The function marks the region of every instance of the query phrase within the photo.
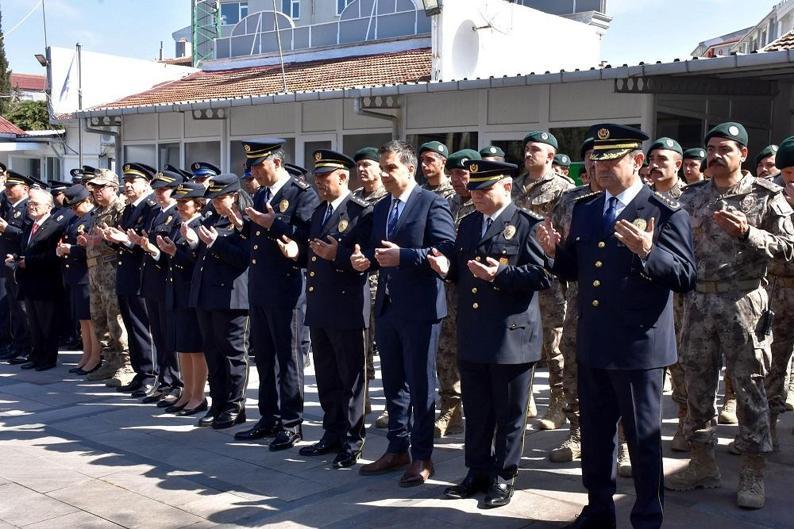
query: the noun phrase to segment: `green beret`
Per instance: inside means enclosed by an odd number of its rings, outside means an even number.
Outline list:
[[[714,127],[706,134],[704,142],[707,144],[712,137],[718,137],[736,141],[738,143],[743,146],[747,146],[749,139],[748,134],[744,126],[737,122],[725,122]]]
[[[477,151],[470,149],[464,149],[452,153],[447,160],[446,167],[447,170],[456,169],[464,169],[464,163],[471,160],[481,160],[481,156]]]
[[[699,147],[697,148],[692,148],[686,149],[683,153],[683,159],[685,160],[689,159],[696,160],[706,160],[706,153],[705,149]]]
[[[781,143],[776,154],[776,167],[781,170],[788,167],[794,167],[794,136],[790,136]]]
[[[667,137],[663,137],[654,141],[651,145],[648,150],[648,156],[650,156],[650,153],[655,150],[668,150],[676,152],[679,154],[683,155],[683,149],[677,141]]]
[[[779,146],[772,144],[774,145],[769,145],[762,150],[756,155],[754,165],[757,166],[761,160],[767,157],[776,155],[779,149]]]
[[[544,131],[531,131],[525,136],[523,140],[523,144],[525,145],[530,142],[541,143],[547,144],[553,147],[555,150],[559,148],[558,146],[558,142],[554,135],[548,132]]]
[[[377,148],[371,147],[364,147],[356,152],[353,157],[354,161],[357,162],[363,160],[371,160],[377,162],[381,161],[380,160]]]
[[[571,163],[570,157],[566,154],[556,154],[554,158],[553,164],[558,165],[564,167],[570,167]]]
[[[428,151],[434,152],[448,159],[449,153],[447,146],[440,142],[436,141],[432,141],[422,144],[420,147],[418,154],[420,157],[423,152]]]
[[[480,150],[479,154],[481,158],[492,157],[500,157],[504,158],[505,154],[503,150],[496,146],[491,145]]]

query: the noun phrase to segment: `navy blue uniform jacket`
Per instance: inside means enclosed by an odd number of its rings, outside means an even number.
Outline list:
[[[248,266],[249,244],[248,237],[232,226],[226,218],[214,214],[215,223],[213,225],[219,234],[210,248],[199,241],[190,289],[189,306],[195,308],[214,311],[225,310],[249,310],[248,291]]]
[[[605,235],[601,229],[606,194],[584,195],[574,207],[571,228],[567,239],[557,248],[552,270],[563,280],[578,281],[579,290],[578,309],[577,360],[588,367],[608,369],[650,369],[672,365],[678,359],[673,321],[672,292],[682,293],[693,289],[696,281],[696,269],[689,216],[681,207],[644,187],[619,215],[618,220],[655,219],[654,244],[645,263],[617,240],[612,231]]]
[[[380,269],[374,315],[379,316],[383,314],[387,285],[390,293],[390,310],[397,317],[413,321],[431,321],[443,319],[447,314],[446,299],[443,282],[428,265],[427,256],[433,246],[451,259],[454,246],[455,228],[447,200],[432,192],[421,188],[417,185],[412,191],[400,215],[395,230],[389,240],[401,248],[399,266]],[[381,246],[381,241],[386,240],[387,221],[392,199],[390,194],[374,205],[373,224],[368,243],[362,246],[362,251],[370,261],[372,270],[378,269],[378,263],[374,256],[375,249]]]
[[[541,218],[510,204],[482,236],[483,215],[477,211],[462,218],[455,244],[455,255],[447,278],[457,284],[458,300],[458,355],[460,360],[478,363],[515,364],[534,362],[540,359],[542,344],[542,328],[536,291],[550,287],[550,277],[545,268],[546,262],[543,252],[534,237],[534,231]],[[486,263],[487,256],[500,261],[499,270],[492,283],[477,278],[468,270],[467,261],[474,260]]]
[[[144,252],[138,245],[129,246],[122,244],[116,244],[118,255],[118,265],[116,275],[116,293],[120,296],[141,296],[142,271]],[[139,234],[150,224],[152,213],[157,210],[157,205],[151,196],[147,196],[137,206],[127,205],[119,221],[117,228],[125,232],[130,228]]]

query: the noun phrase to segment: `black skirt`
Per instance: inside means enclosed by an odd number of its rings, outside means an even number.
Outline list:
[[[78,320],[91,320],[90,310],[89,285],[87,284],[74,284],[68,286],[70,308],[72,316]]]

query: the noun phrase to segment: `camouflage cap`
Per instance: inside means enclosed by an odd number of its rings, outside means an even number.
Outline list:
[[[119,179],[116,173],[108,169],[97,169],[93,178],[84,183],[85,185],[104,186],[112,186],[119,187]]]

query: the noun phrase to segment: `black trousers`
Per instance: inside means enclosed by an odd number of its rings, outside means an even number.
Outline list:
[[[174,348],[173,334],[169,330],[173,323],[173,312],[167,310],[165,301],[145,298],[145,304],[149,320],[156,364],[157,377],[159,384],[174,388],[179,388],[183,386],[180,375],[177,355]]]
[[[155,350],[153,346],[149,325],[149,318],[143,296],[118,296],[119,306],[123,322],[127,331],[131,365],[136,374],[135,378],[142,383],[154,383],[157,375],[155,368]]]
[[[30,353],[31,348],[31,338],[28,318],[26,314],[26,308],[20,294],[19,286],[12,277],[6,277],[4,281],[6,290],[6,296],[8,304],[9,325],[11,344],[20,356]]]
[[[636,499],[631,515],[633,528],[656,529],[662,526],[664,495],[661,438],[661,399],[664,374],[664,368],[645,370],[613,370],[589,368],[579,363],[578,381],[582,443],[582,466],[583,482],[588,491],[588,509],[595,517],[615,518],[615,507],[613,499],[616,488],[617,425],[621,418],[632,464]]]
[[[323,421],[325,436],[338,441],[349,451],[356,451],[362,448],[365,436],[364,410],[366,386],[365,366],[366,354],[366,329],[336,329],[311,327],[311,339],[320,404],[324,412]]]
[[[243,411],[245,402],[245,393],[248,375],[248,363],[245,343],[248,323],[248,310],[213,310],[195,309],[202,338],[202,344],[208,367],[208,376],[212,409],[219,413],[228,410]]]
[[[526,414],[534,370],[534,363],[527,363],[508,365],[470,362],[459,360],[463,404],[466,414],[465,443],[465,463],[470,472],[480,477],[511,482],[517,474],[523,449],[526,424]]]
[[[55,315],[59,308],[59,302],[52,300],[26,300],[26,306],[28,319],[30,327],[32,345],[29,360],[39,366],[52,365],[57,363],[59,335],[59,327]]]
[[[303,421],[304,352],[303,347],[305,305],[301,304],[292,309],[279,307],[275,308],[251,305],[251,342],[256,353],[255,360],[259,378],[259,410],[261,417],[271,424],[280,424],[286,430],[297,431]]]

